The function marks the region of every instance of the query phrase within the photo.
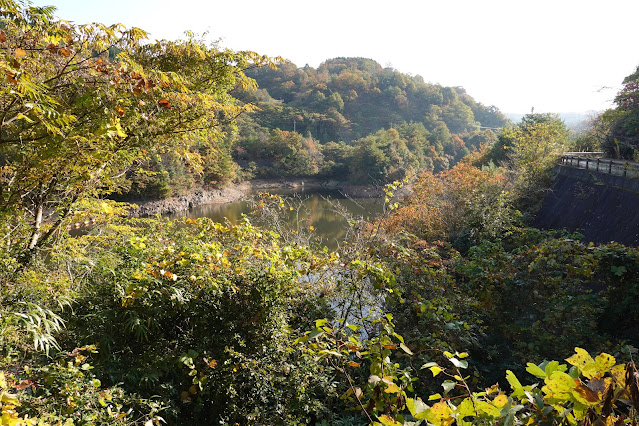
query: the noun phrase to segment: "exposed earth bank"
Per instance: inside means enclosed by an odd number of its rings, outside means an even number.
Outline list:
[[[578,231],[584,235],[587,242],[604,243],[615,241],[628,246],[639,246],[639,179],[626,178],[597,172],[563,166],[558,166],[556,179],[551,190],[546,197],[533,225],[545,229],[567,229],[571,231]]]
[[[204,204],[236,202],[249,197],[257,192],[264,192],[286,190],[308,190],[323,189],[339,191],[350,197],[357,198],[373,198],[383,196],[383,191],[381,187],[372,185],[355,185],[347,182],[331,181],[315,179],[294,178],[296,179],[275,179],[269,180],[263,179],[237,183],[221,189],[211,188],[197,188],[183,195],[162,199],[138,201],[132,203],[138,206],[131,211],[131,216],[141,217],[159,214],[171,214],[186,210]]]

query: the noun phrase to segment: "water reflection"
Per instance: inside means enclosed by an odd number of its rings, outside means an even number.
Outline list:
[[[370,219],[382,212],[383,208],[383,199],[351,199],[346,197],[338,191],[314,191],[298,192],[290,191],[270,191],[286,197],[287,203],[294,210],[286,209],[282,211],[284,221],[290,229],[308,231],[312,225],[314,229],[313,233],[330,249],[336,248],[339,242],[343,241],[347,233],[347,221],[344,214]],[[233,224],[241,220],[243,214],[249,215],[252,211],[252,206],[247,200],[233,203],[217,204],[210,204],[196,207],[181,214],[170,215],[169,218],[187,217],[191,218],[208,217],[217,222],[223,222],[227,220]]]

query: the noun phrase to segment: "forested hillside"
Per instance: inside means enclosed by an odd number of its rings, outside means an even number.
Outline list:
[[[388,182],[420,170],[445,170],[471,151],[495,140],[495,130],[506,125],[509,120],[495,107],[487,107],[476,101],[460,87],[453,88],[424,82],[422,77],[403,74],[391,68],[382,68],[377,62],[364,58],[339,58],[326,61],[316,69],[309,67],[299,68],[291,62],[282,63],[275,69],[260,68],[247,71],[247,75],[255,79],[258,89],[237,91],[236,96],[244,102],[257,105],[259,110],[240,120],[240,132],[235,153],[239,161],[252,161],[260,165],[272,165],[270,169],[260,169],[261,175],[315,175],[358,182]],[[283,140],[282,133],[273,134],[273,129],[300,134],[304,143]],[[277,157],[287,156],[286,164],[296,163],[297,167],[282,167]],[[265,142],[274,146],[273,138],[288,147],[264,148]]]
[[[189,35],[183,40],[147,42],[143,30],[98,24],[76,25],[54,18],[54,9],[12,0],[0,0],[0,365],[0,425],[363,425],[407,426],[530,425],[632,425],[639,421],[639,374],[635,362],[639,337],[639,249],[614,243],[598,245],[581,242],[580,234],[529,228],[529,221],[548,189],[557,155],[568,143],[565,125],[554,114],[529,114],[517,125],[501,130],[495,142],[465,156],[435,146],[445,132],[459,149],[478,134],[468,127],[455,134],[445,109],[465,110],[464,95],[444,88],[437,120],[391,124],[393,128],[365,129],[376,120],[357,120],[344,101],[345,132],[359,139],[334,142],[285,129],[267,128],[247,116],[255,107],[234,97],[259,92],[244,70],[275,66],[275,61],[253,52],[236,52]],[[230,178],[238,170],[230,154],[247,129],[255,131],[273,172],[297,174],[332,149],[334,172],[362,181],[404,177],[403,160],[419,171],[410,198],[398,199],[399,179],[385,185],[384,213],[369,220],[349,216],[344,226],[347,239],[333,252],[315,238],[313,226],[301,221],[288,228],[281,217],[300,208],[295,199],[264,193],[252,200],[252,213],[237,224],[198,219],[130,218],[131,206],[108,198],[127,184],[141,188],[159,176],[198,179]],[[433,168],[423,166],[409,144],[431,143]],[[402,76],[365,60],[355,62],[375,76]],[[302,97],[272,104],[306,114]],[[371,111],[384,111],[363,88],[357,92]],[[407,87],[430,87],[406,76],[406,102],[417,102]],[[329,60],[325,75],[341,76],[345,72]],[[435,169],[444,154],[458,163]],[[294,75],[313,73],[283,65]],[[83,223],[82,232],[68,232]]]
[[[253,115],[254,120],[259,124],[270,129],[295,130],[303,134],[309,132],[322,143],[333,141],[352,142],[384,128],[388,129],[404,122],[423,123],[430,131],[439,123],[444,123],[450,133],[461,134],[476,132],[481,127],[502,128],[508,121],[495,106],[487,107],[476,101],[460,87],[446,87],[436,84],[426,83],[421,76],[409,76],[391,68],[383,68],[373,60],[362,58],[338,58],[328,60],[315,69],[311,67],[298,68],[294,63],[286,62],[274,69],[256,69],[247,71],[247,75],[255,79],[260,89],[237,94],[242,101],[255,103],[263,110]]]
[[[487,107],[476,101],[460,87],[453,88],[427,83],[419,76],[409,76],[365,58],[330,59],[316,69],[309,67],[300,68],[289,62],[279,63],[277,68],[259,67],[246,70],[246,76],[256,80],[257,87],[237,88],[232,92],[242,104],[256,107],[251,113],[237,117],[237,128],[226,128],[228,135],[217,147],[216,157],[208,157],[205,168],[199,176],[170,154],[156,156],[140,164],[139,170],[130,172],[124,190],[130,198],[164,197],[198,185],[224,185],[236,180],[250,179],[254,177],[314,177],[366,184],[382,184],[406,177],[422,170],[440,171],[448,169],[469,153],[495,142],[498,130],[510,122],[495,106]]]

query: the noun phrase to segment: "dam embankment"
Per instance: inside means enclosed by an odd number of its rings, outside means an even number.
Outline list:
[[[607,243],[613,241],[632,246],[639,246],[639,179],[613,175],[565,166],[557,166],[555,180],[540,209],[536,216],[533,226],[545,229],[566,229],[572,231],[578,231],[585,236],[584,241],[598,243]]]

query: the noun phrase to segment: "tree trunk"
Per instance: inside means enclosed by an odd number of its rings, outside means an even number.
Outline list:
[[[42,222],[43,210],[43,206],[40,202],[37,207],[35,220],[34,225],[33,233],[28,248],[29,250],[33,250],[36,246],[40,237],[40,231]]]

